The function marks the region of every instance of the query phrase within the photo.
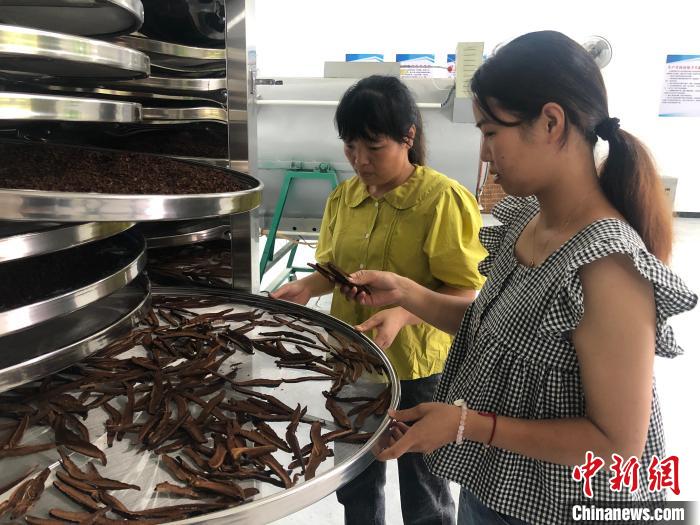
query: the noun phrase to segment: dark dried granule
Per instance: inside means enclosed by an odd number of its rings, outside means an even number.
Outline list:
[[[11,189],[27,189],[68,192],[91,192],[117,194],[192,194],[237,192],[250,188],[234,171],[147,154],[91,150],[74,147],[43,144],[0,143],[0,157],[4,160],[0,165],[0,188]]]

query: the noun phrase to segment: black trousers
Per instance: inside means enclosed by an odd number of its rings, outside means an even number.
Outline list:
[[[409,453],[398,459],[398,465],[401,507],[404,524],[421,525],[455,525],[455,506],[449,488],[449,482],[430,473],[424,460],[423,454]],[[345,507],[345,524],[350,525],[383,525],[385,521],[385,501],[384,488],[386,481],[386,466],[384,462],[375,461],[357,477],[336,492],[338,500]],[[420,403],[432,401],[434,392],[441,375],[437,374],[429,377],[413,380],[401,381],[401,399],[399,405],[400,410],[410,408]]]

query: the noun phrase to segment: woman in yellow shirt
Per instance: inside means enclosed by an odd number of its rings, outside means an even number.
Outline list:
[[[478,238],[481,219],[475,199],[461,184],[426,166],[421,115],[407,87],[395,77],[372,76],[361,80],[344,94],[335,115],[336,125],[345,148],[345,154],[357,175],[337,186],[328,198],[322,222],[316,258],[319,263],[332,262],[349,273],[362,269],[388,270],[409,278],[441,293],[473,299],[485,280],[477,271],[477,263],[487,255]],[[314,273],[305,278],[285,284],[271,296],[305,305],[311,297],[333,292],[331,314],[363,331],[373,330],[374,340],[387,354],[401,381],[401,409],[431,400],[452,341],[449,335],[423,322],[403,308],[380,310],[349,301],[320,274]],[[404,523],[455,523],[454,506],[447,482],[430,474],[420,454],[408,454],[399,459],[399,477]],[[338,499],[345,507],[345,523],[384,524],[385,465],[376,461],[366,471],[338,491]]]

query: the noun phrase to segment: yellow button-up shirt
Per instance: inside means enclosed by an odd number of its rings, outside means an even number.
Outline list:
[[[477,238],[482,222],[475,197],[459,183],[428,167],[418,165],[408,181],[377,199],[372,198],[359,178],[355,176],[339,185],[327,199],[315,258],[321,263],[332,262],[349,273],[362,269],[386,270],[407,277],[432,290],[444,285],[456,288],[480,289],[485,279],[478,271],[477,265],[487,254]],[[401,380],[417,379],[442,372],[451,342],[449,335],[425,323],[403,327],[386,353]],[[336,289],[333,294],[330,314],[352,325],[361,323],[379,310],[349,301]]]

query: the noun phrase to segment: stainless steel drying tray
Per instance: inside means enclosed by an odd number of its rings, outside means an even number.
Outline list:
[[[22,294],[22,304],[16,304],[11,298],[6,301],[11,304],[0,313],[0,337],[25,329],[46,321],[69,314],[115,292],[135,279],[145,266],[146,260],[145,241],[142,236],[132,234],[127,232],[111,238],[72,249],[81,251],[81,256],[88,257],[92,252],[103,261],[104,256],[97,255],[99,249],[111,251],[121,250],[121,254],[114,256],[112,263],[117,267],[106,267],[88,284],[72,286],[71,281],[60,274],[61,268],[53,268],[53,264],[59,264],[59,258],[65,257],[65,252],[40,256],[31,260],[39,268],[51,268],[56,273],[55,278],[60,280],[53,284],[59,289],[31,293],[37,296],[29,301],[21,283],[13,283],[18,294]],[[0,264],[0,279],[10,281],[16,279],[18,264],[22,265],[19,272],[28,272],[26,259]],[[40,283],[45,283],[41,275],[26,276]],[[93,262],[86,258],[85,264]]]
[[[117,44],[144,52],[150,56],[152,64],[163,67],[174,66],[172,67],[184,66],[197,67],[207,63],[218,63],[220,67],[225,68],[226,50],[219,48],[210,48],[190,46],[134,36],[123,36],[114,40]]]
[[[0,5],[0,21],[3,23],[83,36],[113,36],[131,33],[139,29],[144,19],[144,9],[140,0],[4,0]]]
[[[0,190],[0,219],[74,222],[87,221],[151,221],[204,218],[246,212],[256,208],[260,205],[262,197],[262,184],[247,176],[236,174],[258,184],[255,188],[236,192],[208,194],[172,195],[141,195],[55,192],[34,190]]]
[[[215,103],[221,107],[226,107],[226,92],[222,90],[208,92],[190,92],[186,94],[174,92],[164,93],[135,89],[114,88],[52,84],[45,81],[32,82],[24,81],[18,81],[7,84],[14,91],[20,91],[26,93],[35,93],[49,95],[60,95],[70,97],[96,98],[103,101],[108,100],[121,100],[143,104],[179,105],[179,106],[199,104],[198,105]]]
[[[260,492],[252,501],[227,509],[182,520],[174,523],[239,524],[253,525],[266,524],[298,511],[330,494],[362,472],[373,461],[373,454],[384,442],[390,418],[385,416],[370,416],[362,427],[362,432],[373,432],[372,437],[364,444],[333,442],[334,456],[321,463],[315,477],[285,490],[265,483],[254,483]],[[220,297],[227,300],[222,304],[206,308],[187,308],[196,314],[233,308],[235,313],[258,308],[274,314],[289,314],[306,319],[315,331],[333,330],[382,360],[387,371],[384,382],[378,382],[366,373],[353,385],[346,386],[341,393],[345,396],[375,396],[389,384],[391,388],[390,408],[396,409],[400,395],[400,383],[385,354],[369,339],[346,324],[325,314],[295,304],[240,292],[167,287],[153,289],[152,297],[168,296],[183,297]],[[158,456],[136,450],[129,440],[115,441],[113,447],[107,449],[104,422],[107,416],[100,409],[90,410],[84,423],[89,429],[92,442],[107,454],[107,467],[99,467],[102,475],[141,486],[141,491],[122,491],[118,496],[129,508],[178,503],[184,500],[162,499],[153,491],[154,485],[171,478],[163,470]],[[320,421],[325,432],[337,428],[324,405],[325,399],[320,393],[331,386],[331,380],[289,384],[273,391],[281,402],[294,406],[299,403],[309,409],[297,432],[302,448],[308,441],[309,421]],[[244,380],[248,377],[298,377],[309,373],[301,370],[278,369],[274,358],[258,352],[253,355],[237,352],[229,358],[238,364],[237,380]],[[14,478],[31,463],[57,468],[57,452],[53,450],[28,456],[4,459],[5,475],[0,475],[0,482]],[[32,508],[32,515],[42,516],[52,507],[66,507],[71,504],[63,498],[58,500],[54,490],[47,488],[42,497]],[[45,428],[32,427],[25,435],[24,442],[46,441]],[[283,435],[287,422],[269,422],[277,433]],[[292,459],[292,455],[277,451],[281,463],[285,465]],[[72,457],[81,467],[88,458],[73,453]],[[246,335],[258,337],[257,332],[271,330],[263,326]],[[132,350],[122,356],[138,355]],[[52,481],[52,475],[47,482],[48,487]]]
[[[142,122],[145,124],[180,124],[194,122],[216,122],[224,124],[228,123],[228,113],[225,108],[217,107],[170,108],[160,107],[150,107],[146,108],[142,108]],[[237,112],[233,112],[237,120],[241,119]]]
[[[226,69],[225,63],[215,62],[206,62],[196,66],[179,65],[174,59],[166,64],[157,65],[152,64],[151,74],[158,77],[169,76],[184,78],[198,78],[210,76],[213,77],[224,77]]]
[[[217,239],[222,239],[230,229],[230,224],[225,224],[220,220],[215,220],[142,223],[135,228],[145,237],[148,249],[187,245]]]
[[[115,340],[137,324],[150,306],[150,285],[146,276],[142,275],[125,287],[71,314],[46,322],[34,327],[0,338],[0,393],[33,380],[39,379],[56,372],[79,361]]]
[[[158,77],[150,76],[152,77],[141,79],[110,82],[103,82],[101,85],[118,89],[137,91],[173,92],[188,93],[198,93],[218,91],[227,89],[227,78],[186,78]]]
[[[0,97],[0,120],[68,121],[75,122],[120,123],[136,123],[141,121],[142,115],[141,105],[137,103],[78,97],[60,96],[24,93],[15,93],[1,92]]]
[[[83,80],[114,79],[120,80],[147,77],[150,72],[150,61],[146,54],[114,44],[98,40],[17,26],[0,25],[0,68],[5,76],[12,78],[40,78],[44,77],[74,79],[79,78]]]
[[[11,222],[1,222],[0,227],[0,263],[12,260],[40,255],[70,248],[90,242],[99,240],[123,232],[135,224],[131,222],[98,222],[71,224]]]
[[[51,176],[61,176],[64,170],[76,170],[72,166],[85,164],[93,177],[96,163],[104,173],[112,169],[125,171],[129,177],[132,173],[148,179],[148,170],[155,170],[162,174],[166,170],[172,180],[174,176],[194,173],[199,177],[205,177],[209,172],[214,177],[225,177],[226,183],[232,182],[231,188],[240,188],[233,191],[210,193],[184,193],[174,194],[160,193],[168,190],[161,177],[154,182],[164,187],[158,193],[147,194],[122,193],[122,189],[116,189],[119,193],[91,192],[92,185],[85,186],[86,191],[52,191],[40,189],[21,189],[21,183],[13,181],[16,169],[10,175],[5,189],[0,189],[0,220],[63,222],[122,222],[200,219],[250,211],[261,204],[263,183],[248,175],[200,163],[181,161],[154,155],[31,143],[8,143],[3,145],[8,160],[14,155],[29,167],[37,164],[37,160],[28,163],[27,159],[38,159],[37,155],[43,155],[41,169]],[[63,163],[55,168],[51,165],[45,165],[51,158],[52,154]],[[180,167],[185,171],[178,174]],[[44,175],[36,172],[36,176]]]

